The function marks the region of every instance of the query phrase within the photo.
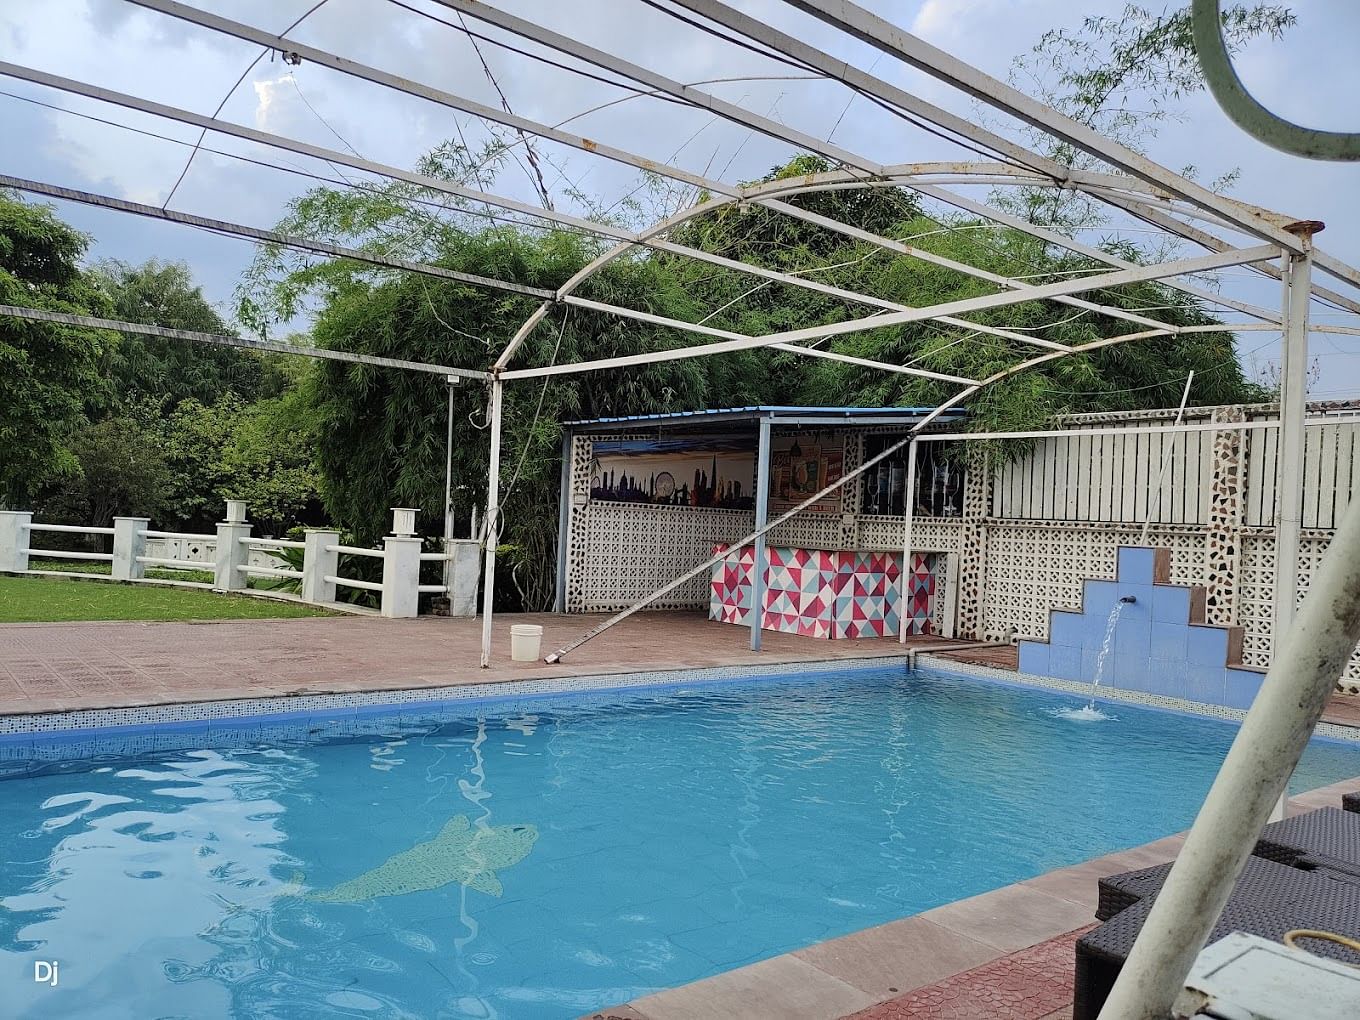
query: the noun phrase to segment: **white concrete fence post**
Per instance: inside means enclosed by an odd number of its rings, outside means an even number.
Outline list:
[[[150,518],[118,516],[113,520],[112,578],[119,580],[131,581],[143,579],[146,568],[139,558],[145,556],[146,542],[145,532],[150,526]]]
[[[327,576],[337,576],[339,568],[339,553],[326,547],[340,545],[340,534],[337,530],[317,529],[307,529],[304,538],[304,554],[302,586],[301,594],[304,601],[316,603],[332,603],[336,601],[336,584],[326,580]]]
[[[250,539],[252,527],[246,520],[246,506],[243,501],[227,500],[226,505],[226,520],[216,526],[217,539],[214,578],[214,588],[221,590],[242,590],[248,587],[248,575],[239,568],[248,565],[249,548],[241,539]]]
[[[0,571],[25,571],[29,569],[30,526],[32,519],[32,511],[0,511]]]
[[[421,540],[414,536],[416,510],[408,508],[392,508],[394,534],[384,538],[384,559],[381,615],[391,618],[410,618],[418,615],[420,558]]]
[[[480,578],[480,543],[475,539],[456,539],[445,542],[445,552],[449,559],[446,564],[447,594],[449,601],[449,612],[451,617],[471,618],[477,616],[477,600]]]

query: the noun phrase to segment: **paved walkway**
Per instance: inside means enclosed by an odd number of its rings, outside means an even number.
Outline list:
[[[823,640],[766,632],[763,653],[751,653],[747,629],[709,621],[700,613],[640,613],[569,655],[562,664],[514,663],[509,657],[509,626],[516,621],[543,624],[545,653],[583,634],[605,616],[505,615],[495,621],[492,669],[479,670],[481,621],[429,618],[401,620],[350,617],[186,623],[105,622],[0,625],[0,715],[313,693],[415,688],[479,682],[755,664],[775,664],[902,655],[902,647],[892,639]],[[924,649],[957,642],[915,637],[911,645]]]
[[[1185,840],[1178,834],[924,912],[646,997],[593,1014],[592,1020],[682,1020],[709,1016],[740,1017],[744,1020],[829,1020],[849,1016],[862,1020],[1058,1020],[1071,1017],[1075,940],[1093,926],[1098,878],[1171,861]],[[1338,804],[1343,793],[1360,790],[1359,777],[1291,797],[1290,814]]]

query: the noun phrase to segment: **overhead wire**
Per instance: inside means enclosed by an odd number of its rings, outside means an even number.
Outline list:
[[[217,118],[225,106],[237,89],[260,61],[271,49],[266,47],[251,61],[220,101],[211,116]],[[199,137],[185,164],[161,207],[166,210],[188,173],[207,132],[205,128],[200,131]],[[284,29],[279,35],[283,35],[291,31],[308,18],[325,4],[328,0],[319,0]]]

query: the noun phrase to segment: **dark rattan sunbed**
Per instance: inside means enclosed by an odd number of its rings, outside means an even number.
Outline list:
[[[1249,860],[1223,912],[1207,940],[1208,945],[1235,931],[1243,931],[1280,942],[1289,930],[1309,927],[1360,938],[1360,885],[1337,880],[1323,871],[1307,871],[1254,856]],[[1074,1020],[1095,1020],[1156,898],[1149,893],[1078,940],[1075,953]],[[1314,941],[1306,943],[1310,952],[1359,965],[1360,955],[1332,942]],[[1147,876],[1158,868],[1129,874]],[[1161,866],[1163,880],[1169,865]]]
[[[1360,814],[1333,808],[1323,808],[1267,825],[1253,851],[1253,856],[1304,870],[1325,870],[1329,877],[1360,883]],[[1159,890],[1170,868],[1167,864],[1106,877],[1098,881],[1099,895],[1096,917],[1099,921],[1108,920],[1137,901]]]
[[[1322,808],[1266,825],[1253,852],[1255,856],[1306,869],[1322,867],[1344,872],[1360,877],[1360,814],[1336,808]]]
[[[1348,793],[1342,796],[1342,805],[1344,810],[1355,813],[1360,813],[1360,792]]]

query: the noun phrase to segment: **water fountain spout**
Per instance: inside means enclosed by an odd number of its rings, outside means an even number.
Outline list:
[[[1137,601],[1136,597],[1132,595],[1125,595],[1119,598],[1118,602],[1122,604],[1135,604]]]

